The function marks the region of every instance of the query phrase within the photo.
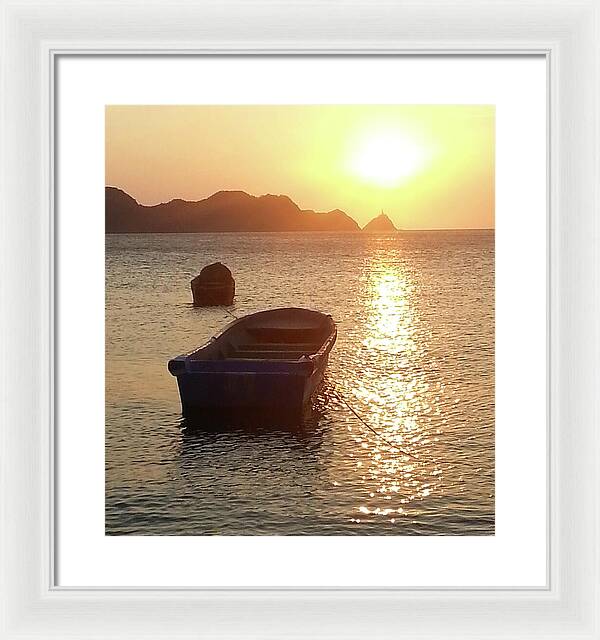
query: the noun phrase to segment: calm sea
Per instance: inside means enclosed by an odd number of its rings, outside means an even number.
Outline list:
[[[168,234],[114,235],[106,237],[106,534],[121,535],[494,535],[494,232],[485,231],[446,232],[408,232],[395,235],[327,234]],[[205,264],[219,260],[233,269],[237,293],[232,311],[237,316],[272,307],[303,306],[331,313],[338,326],[338,339],[330,358],[325,385],[305,423],[298,428],[192,429],[182,423],[176,380],[166,371],[168,358],[195,349],[232,319],[222,308],[194,309],[188,283]],[[338,398],[339,393],[385,440],[371,433]]]

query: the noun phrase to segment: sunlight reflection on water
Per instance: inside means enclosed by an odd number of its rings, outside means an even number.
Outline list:
[[[405,373],[418,350],[425,351],[427,346],[423,339],[417,340],[418,320],[414,300],[418,293],[416,287],[401,265],[390,265],[385,256],[379,255],[365,268],[365,306],[368,311],[362,343],[372,356],[364,360],[360,378],[356,379],[353,386],[354,400],[385,440],[371,442],[359,434],[353,438],[367,453],[368,461],[357,461],[357,468],[361,469],[361,479],[371,487],[366,505],[357,506],[358,513],[388,518],[394,522],[397,515],[410,513],[410,504],[434,493],[440,484],[442,472],[437,462],[426,424],[419,418],[431,412],[429,387],[424,374],[419,375],[412,371],[410,377]],[[404,506],[389,507],[392,500]],[[403,455],[402,451],[410,451],[412,455]],[[385,441],[400,449],[390,447]],[[388,373],[383,378],[381,371]]]

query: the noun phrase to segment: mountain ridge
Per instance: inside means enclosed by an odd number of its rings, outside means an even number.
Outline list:
[[[239,190],[221,190],[202,200],[194,201],[174,199],[167,202],[149,206],[140,204],[124,190],[108,185],[105,189],[105,230],[106,234],[121,233],[156,233],[276,231],[360,231],[359,224],[339,208],[325,213],[302,209],[286,195],[266,194],[258,197]]]

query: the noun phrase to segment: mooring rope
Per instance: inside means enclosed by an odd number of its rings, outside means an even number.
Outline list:
[[[239,318],[233,313],[226,308],[228,307],[223,306],[223,310],[233,318],[233,319],[238,320]]]
[[[333,389],[332,391],[341,402],[355,415],[358,420],[379,438],[384,442],[394,449],[411,458],[418,460],[420,459],[413,454],[392,443],[367,423],[350,404],[340,393],[337,389]]]

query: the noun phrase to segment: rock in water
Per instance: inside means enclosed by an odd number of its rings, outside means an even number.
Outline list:
[[[217,262],[206,266],[201,270],[200,274],[191,281],[191,286],[194,306],[228,306],[232,304],[235,293],[235,282],[229,268],[221,263]]]

